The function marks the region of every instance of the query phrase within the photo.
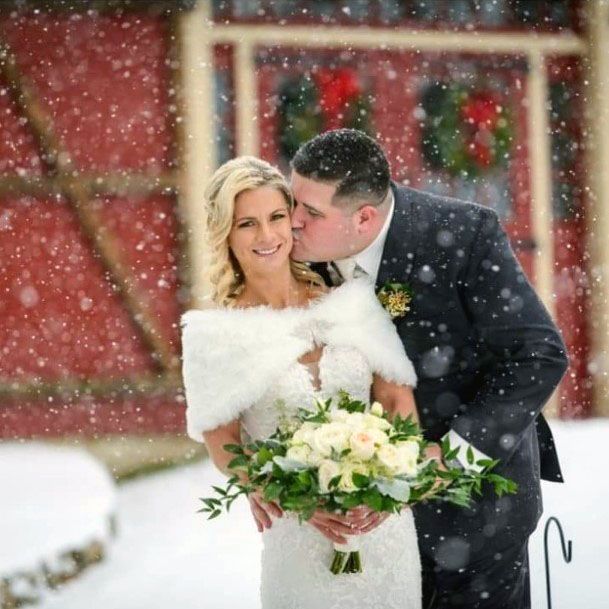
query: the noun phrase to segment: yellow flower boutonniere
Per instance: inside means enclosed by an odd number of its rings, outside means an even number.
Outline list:
[[[412,289],[406,284],[394,282],[388,282],[378,291],[377,296],[381,304],[388,312],[393,320],[405,316],[410,310],[410,304],[412,300]]]

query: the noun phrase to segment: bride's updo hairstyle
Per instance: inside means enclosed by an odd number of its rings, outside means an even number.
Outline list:
[[[277,189],[284,197],[291,213],[294,205],[289,185],[279,170],[263,160],[252,156],[241,156],[226,162],[215,171],[204,193],[207,216],[207,229],[209,246],[211,250],[211,260],[207,279],[211,286],[211,297],[214,303],[223,306],[232,306],[234,300],[243,289],[244,278],[238,263],[229,248],[228,240],[233,224],[235,201],[240,193],[262,187],[271,187]],[[292,273],[298,281],[321,286],[323,282],[322,278],[303,263],[290,261]]]

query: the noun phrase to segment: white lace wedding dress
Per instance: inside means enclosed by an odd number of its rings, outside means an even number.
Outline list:
[[[269,308],[196,310],[187,311],[182,318],[183,368],[186,392],[188,433],[195,440],[202,441],[202,432],[239,417],[243,430],[251,439],[263,439],[273,433],[282,417],[290,416],[299,407],[311,407],[316,398],[330,398],[342,389],[369,403],[372,374],[377,373],[388,380],[411,385],[416,384],[416,376],[391,321],[376,299],[372,286],[364,280],[356,280],[342,285],[305,308],[274,310]],[[420,563],[414,521],[410,510],[406,509],[399,515],[392,515],[373,531],[358,537],[364,573],[334,575],[329,571],[334,545],[309,523],[299,524],[297,517],[289,514],[273,519],[272,527],[263,532],[261,599],[263,609],[417,609],[421,607]],[[317,346],[323,346],[321,357],[312,367],[297,361]]]

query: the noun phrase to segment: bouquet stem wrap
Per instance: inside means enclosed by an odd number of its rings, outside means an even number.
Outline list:
[[[360,539],[356,536],[346,536],[347,544],[334,543],[334,557],[330,569],[333,574],[348,573],[356,573],[363,572],[360,551]]]

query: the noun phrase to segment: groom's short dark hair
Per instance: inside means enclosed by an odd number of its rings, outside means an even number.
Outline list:
[[[389,164],[382,149],[376,141],[361,131],[350,129],[339,129],[326,132],[313,138],[300,147],[291,162],[292,169],[302,176],[320,182],[336,183],[335,199],[351,199],[364,200],[374,205],[380,205],[386,198],[390,184],[390,171]]]

